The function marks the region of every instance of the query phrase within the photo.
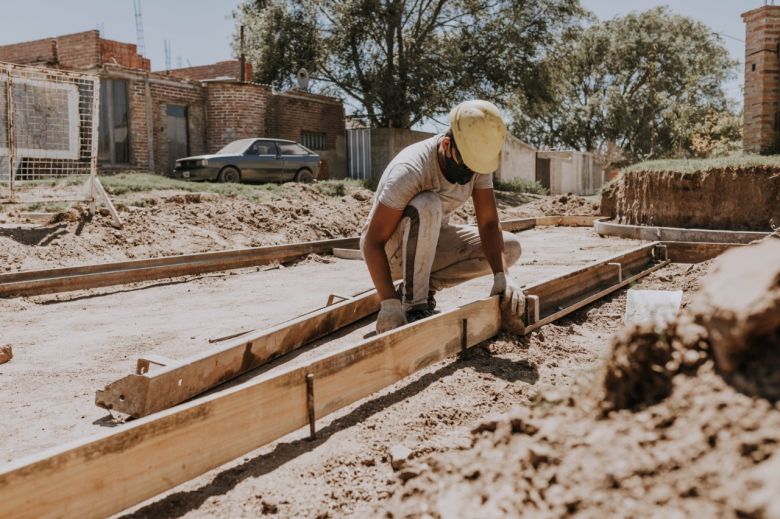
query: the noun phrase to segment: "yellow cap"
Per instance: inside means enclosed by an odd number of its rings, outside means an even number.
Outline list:
[[[453,108],[449,115],[450,123],[458,150],[466,166],[477,173],[490,174],[498,169],[501,151],[506,135],[506,126],[497,107],[488,101],[480,100],[470,100],[462,103]]]

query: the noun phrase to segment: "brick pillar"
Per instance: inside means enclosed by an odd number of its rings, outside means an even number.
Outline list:
[[[770,154],[780,151],[779,141],[780,131],[780,97],[779,93],[780,81],[780,62],[779,58],[780,44],[780,6],[765,6],[742,14],[746,27],[743,148],[747,152]]]

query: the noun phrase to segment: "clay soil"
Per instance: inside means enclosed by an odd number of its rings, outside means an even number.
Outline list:
[[[754,167],[750,168],[722,168],[689,172],[628,170],[604,191],[601,204],[603,214],[609,216],[619,223],[630,224],[690,228],[757,231],[766,231],[780,226],[780,171],[775,167]]]

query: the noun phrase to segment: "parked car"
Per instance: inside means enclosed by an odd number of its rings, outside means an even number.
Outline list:
[[[214,154],[188,157],[177,160],[171,177],[192,180],[215,180],[221,182],[280,182],[292,180],[298,182],[311,182],[318,176],[321,163],[319,155],[294,141],[265,138],[250,138],[233,141]]]

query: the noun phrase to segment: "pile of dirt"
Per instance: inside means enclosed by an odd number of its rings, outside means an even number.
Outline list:
[[[613,351],[598,387],[584,385],[558,405],[518,409],[498,419],[489,420],[473,430],[471,448],[422,459],[420,474],[400,487],[385,509],[386,517],[456,517],[464,510],[479,510],[479,517],[513,517],[519,515],[609,517],[780,517],[780,401],[780,381],[776,375],[780,370],[780,240],[775,240],[733,251],[715,261],[711,272],[702,282],[702,287],[676,322],[661,330],[645,324],[622,332],[613,339]],[[739,264],[768,273],[745,278]],[[761,372],[758,361],[770,367]]]
[[[780,226],[780,170],[769,168],[752,168],[748,169],[720,169],[690,173],[647,171],[626,171],[602,195],[602,213],[621,223],[629,224],[691,228],[765,231]]]
[[[54,216],[48,224],[38,226],[7,224],[0,227],[0,256],[5,259],[0,269],[14,271],[186,254],[314,240],[358,236],[373,202],[374,192],[350,185],[346,190],[328,194],[311,185],[299,184],[286,184],[274,193],[270,202],[257,203],[242,197],[203,193],[160,191],[135,193],[116,204],[124,222],[124,229],[118,230],[111,226],[112,221],[106,208],[88,222],[84,207],[76,206]],[[574,196],[546,197],[513,193],[498,193],[500,218],[560,214],[593,214],[593,201]],[[453,223],[471,223],[475,222],[473,205],[470,201],[451,218]]]
[[[8,226],[0,229],[0,256],[5,258],[3,268],[8,271],[58,265],[63,266],[138,258],[146,258],[352,236],[357,235],[367,216],[373,193],[364,189],[355,189],[343,196],[330,196],[309,185],[289,183],[267,203],[255,203],[244,198],[205,193],[150,192],[139,194],[133,205],[117,204],[124,222],[122,230],[113,229],[108,211],[104,209],[90,221],[86,220],[85,207],[76,207],[54,216],[49,224],[32,228]]]

